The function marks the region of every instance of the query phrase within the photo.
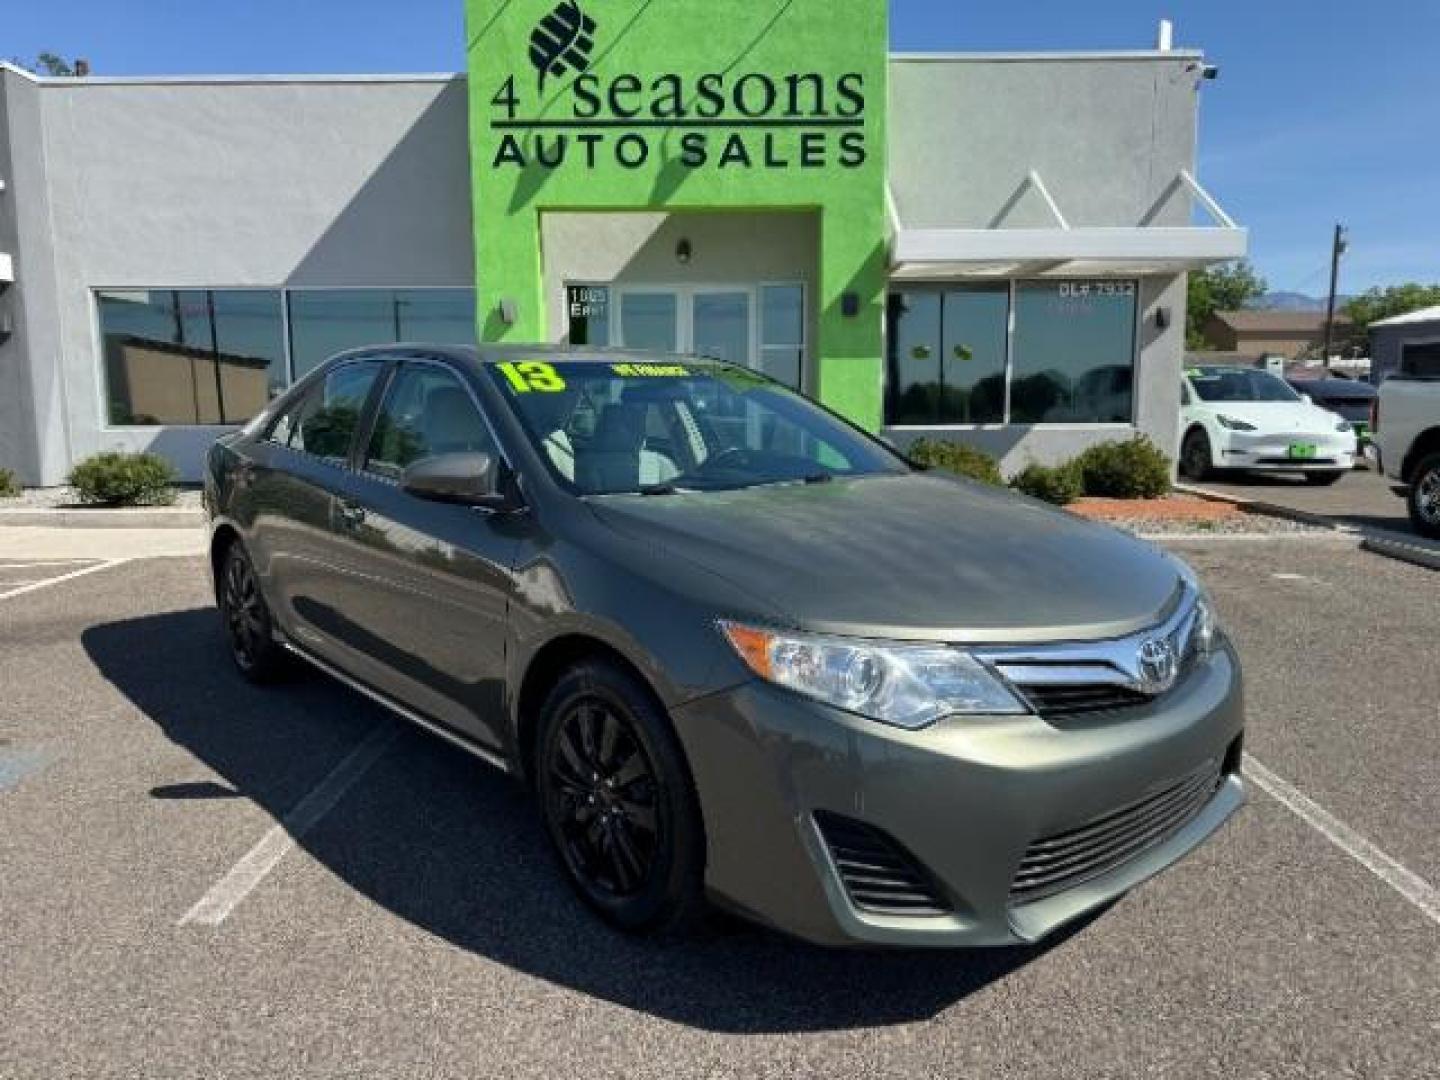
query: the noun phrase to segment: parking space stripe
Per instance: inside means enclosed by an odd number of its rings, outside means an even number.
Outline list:
[[[195,924],[217,926],[256,888],[305,834],[326,815],[384,753],[396,738],[400,727],[387,722],[374,730],[353,750],[198,901],[181,918],[178,925]]]
[[[124,564],[129,559],[115,559],[92,565],[61,575],[32,583],[0,593],[0,600],[4,600],[112,567]]]
[[[1440,926],[1440,891],[1381,850],[1372,843],[1303,794],[1292,785],[1263,766],[1250,755],[1246,753],[1243,772],[1245,776],[1397,892],[1434,923]]]

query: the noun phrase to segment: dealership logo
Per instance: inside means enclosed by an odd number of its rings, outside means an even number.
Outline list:
[[[1138,668],[1138,689],[1147,694],[1154,695],[1166,692],[1174,685],[1178,675],[1179,659],[1174,646],[1169,638],[1152,638],[1142,642],[1137,654]]]
[[[867,88],[863,72],[736,70],[733,64],[710,72],[596,71],[597,24],[578,0],[562,0],[541,17],[528,38],[528,61],[539,76],[536,84],[513,73],[504,76],[490,98],[489,128],[496,136],[492,167],[551,170],[564,166],[634,170],[662,164],[689,170],[711,169],[723,171],[858,168],[869,159],[866,128]]]
[[[595,21],[584,12],[577,0],[565,0],[540,20],[530,36],[529,58],[539,73],[539,90],[543,94],[546,77],[550,75],[563,76],[569,71],[580,73],[587,71],[590,65],[596,27]]]

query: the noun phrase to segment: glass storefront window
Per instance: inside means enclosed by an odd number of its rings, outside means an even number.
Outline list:
[[[998,282],[938,288],[919,287],[891,293],[888,305],[886,421],[895,425],[936,425],[1083,423],[1130,423],[1132,418],[1137,282],[1112,280],[1070,281],[1021,281],[1014,286],[1013,334],[1009,283]],[[1007,350],[1010,366],[1007,415]]]
[[[352,348],[405,341],[445,344],[473,344],[475,340],[475,304],[473,291],[468,289],[302,289],[289,291],[290,341],[295,377],[299,379],[334,354]]]
[[[240,424],[252,417],[286,384],[280,291],[276,290],[104,290],[97,294],[109,423],[115,426]]]
[[[1137,290],[1134,281],[1034,281],[1017,283],[1011,404],[1011,423],[1129,423],[1132,419]]]

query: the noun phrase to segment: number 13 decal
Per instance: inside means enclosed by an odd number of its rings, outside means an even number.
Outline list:
[[[566,384],[563,378],[551,364],[543,362],[503,362],[497,366],[516,393],[541,392],[559,392],[565,390]]]

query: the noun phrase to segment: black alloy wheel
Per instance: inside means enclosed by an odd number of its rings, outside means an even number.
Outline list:
[[[619,667],[595,660],[573,669],[555,686],[542,712],[536,778],[545,823],[565,870],[582,897],[610,922],[625,930],[669,931],[691,924],[702,909],[703,832],[684,760],[664,712],[649,691]]]
[[[254,683],[271,681],[283,669],[283,656],[274,638],[272,621],[255,570],[239,541],[230,546],[224,557],[220,590],[220,606],[227,632],[232,659],[243,676]]]
[[[1196,428],[1189,432],[1183,441],[1181,453],[1181,471],[1189,480],[1204,480],[1213,469],[1213,459],[1209,439],[1202,429]]]

